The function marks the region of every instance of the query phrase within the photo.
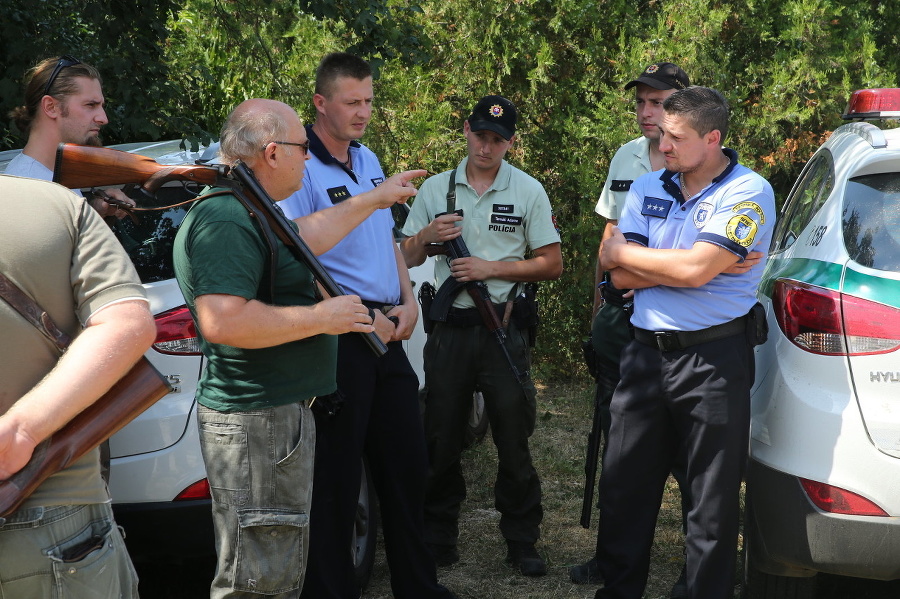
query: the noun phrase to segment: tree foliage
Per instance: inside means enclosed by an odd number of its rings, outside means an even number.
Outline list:
[[[743,162],[770,179],[781,202],[806,159],[837,125],[852,89],[897,86],[899,15],[886,4],[862,0],[527,0],[491,3],[472,0],[212,0],[153,0],[95,0],[77,4],[54,0],[42,0],[24,8],[0,8],[0,41],[8,53],[0,58],[0,102],[5,113],[20,95],[18,79],[30,60],[48,53],[71,53],[95,63],[105,75],[105,88],[113,110],[108,141],[129,141],[216,133],[229,109],[245,98],[262,95],[288,101],[308,120],[312,118],[311,99],[314,67],[325,52],[347,49],[369,59],[376,68],[376,114],[364,141],[379,153],[388,172],[414,166],[435,173],[454,167],[466,152],[461,126],[478,97],[493,92],[509,97],[520,109],[519,139],[508,159],[541,181],[549,193],[562,234],[565,272],[560,280],[542,284],[543,325],[536,354],[545,375],[569,374],[579,362],[579,341],[589,328],[595,254],[603,221],[593,210],[612,155],[621,144],[637,136],[630,94],[621,88],[649,63],[666,60],[682,65],[695,83],[720,89],[732,104],[732,129],[726,143],[737,150]],[[0,143],[8,147],[21,143],[4,129]]]

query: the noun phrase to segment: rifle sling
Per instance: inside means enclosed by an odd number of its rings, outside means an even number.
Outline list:
[[[59,329],[48,313],[41,308],[36,301],[25,293],[4,274],[0,272],[0,297],[6,302],[55,345],[61,355],[71,342],[71,337]]]
[[[249,201],[236,189],[227,189],[207,194],[192,201],[204,200],[216,196],[231,195],[238,199],[248,212],[251,218],[256,221],[269,249],[264,266],[264,270],[257,293],[257,299],[268,304],[274,303],[275,291],[275,268],[278,258],[278,247],[275,235],[266,219],[261,217]]]
[[[445,323],[449,311],[456,296],[466,284],[456,282],[452,276],[447,278],[438,290],[432,304],[430,319]],[[446,198],[446,213],[453,213],[456,209],[456,194],[455,189],[457,168],[454,168],[450,173]],[[515,284],[511,290],[506,302],[502,323],[504,330],[508,330],[509,321],[512,313],[513,303],[519,284]]]

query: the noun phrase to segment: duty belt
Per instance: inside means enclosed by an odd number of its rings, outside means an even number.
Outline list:
[[[477,308],[451,308],[448,312],[445,323],[447,326],[462,327],[481,326],[485,322]],[[497,314],[499,319],[503,319],[505,308],[505,304],[491,304]]]
[[[696,331],[653,331],[634,327],[634,338],[645,345],[657,348],[661,351],[679,351],[698,344],[709,342],[745,332],[746,328],[746,316],[742,316],[729,322]]]

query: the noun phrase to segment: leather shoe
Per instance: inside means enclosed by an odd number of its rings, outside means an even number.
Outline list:
[[[599,565],[596,558],[593,558],[586,563],[570,567],[569,572],[570,582],[577,584],[599,584],[604,582],[599,570]]]
[[[460,558],[456,545],[448,545],[432,544],[428,543],[427,546],[433,558],[434,562],[437,567],[448,567],[458,562]]]
[[[545,561],[540,556],[532,543],[507,540],[508,552],[506,558],[506,563],[510,564],[518,569],[524,576],[542,576],[546,574],[547,569]]]

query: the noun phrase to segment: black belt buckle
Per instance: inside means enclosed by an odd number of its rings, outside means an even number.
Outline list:
[[[669,351],[676,351],[682,349],[680,341],[679,341],[677,332],[671,331],[658,331],[653,333],[655,338],[656,344],[660,351],[666,352]]]

